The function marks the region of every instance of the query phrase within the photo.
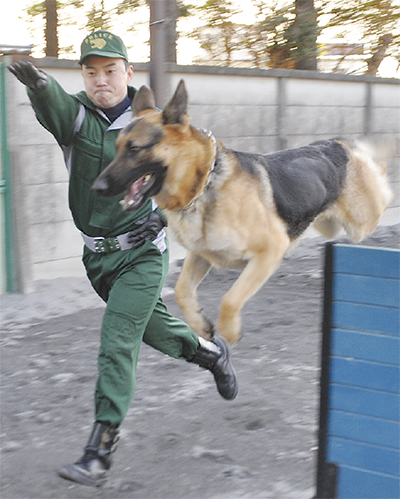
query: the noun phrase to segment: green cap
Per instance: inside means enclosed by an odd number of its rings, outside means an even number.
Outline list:
[[[121,38],[105,30],[99,30],[92,33],[84,39],[81,45],[81,56],[78,64],[82,64],[85,58],[89,56],[98,56],[110,58],[120,58],[125,59],[128,63],[128,57],[127,50]]]

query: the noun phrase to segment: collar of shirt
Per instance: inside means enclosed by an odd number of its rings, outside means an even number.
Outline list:
[[[124,100],[115,106],[114,107],[103,109],[104,108],[100,108],[107,117],[112,124],[119,116],[123,114],[126,109],[130,106],[131,102],[131,100],[128,95],[127,95]]]

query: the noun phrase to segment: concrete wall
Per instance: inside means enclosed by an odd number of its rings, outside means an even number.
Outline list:
[[[189,111],[193,124],[201,128],[208,128],[229,147],[245,151],[265,153],[283,148],[300,146],[315,140],[337,136],[356,138],[368,134],[373,138],[400,141],[400,81],[367,77],[353,77],[296,71],[274,70],[246,70],[242,69],[171,66],[169,70],[169,87],[167,95],[171,95],[180,79],[184,77],[189,93]],[[13,168],[13,179],[17,290],[27,292],[34,288],[35,281],[63,276],[81,276],[85,274],[81,263],[82,243],[80,235],[73,225],[67,205],[68,180],[61,152],[51,135],[37,123],[27,97],[25,88],[9,74],[7,80],[9,146]],[[68,92],[75,93],[83,88],[79,67],[75,62],[45,59],[35,61],[36,65],[55,76]],[[386,223],[400,219],[399,197],[399,154],[392,153],[389,163],[391,181],[396,192],[396,198],[386,217]],[[135,68],[134,85],[148,84],[147,64],[136,64]],[[174,246],[173,253],[180,250]]]

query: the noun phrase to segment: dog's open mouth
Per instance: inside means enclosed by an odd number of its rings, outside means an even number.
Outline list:
[[[120,203],[122,207],[125,211],[131,211],[139,208],[148,197],[148,195],[146,195],[155,183],[156,177],[154,174],[146,174],[140,178],[131,185],[124,198]]]

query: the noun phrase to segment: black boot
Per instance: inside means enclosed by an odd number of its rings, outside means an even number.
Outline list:
[[[107,473],[111,466],[112,462],[111,454],[115,451],[119,433],[117,429],[114,429],[100,422],[96,422],[93,427],[92,433],[86,446],[84,449],[84,453],[80,460],[73,464],[63,466],[58,473],[60,477],[82,484],[92,486],[99,486],[106,481]]]
[[[235,372],[230,362],[230,355],[228,343],[223,337],[214,337],[212,342],[199,337],[200,345],[194,357],[189,361],[195,363],[204,368],[209,370],[213,373],[217,386],[218,391],[222,397],[228,400],[232,400],[237,396],[238,390],[238,385]]]

